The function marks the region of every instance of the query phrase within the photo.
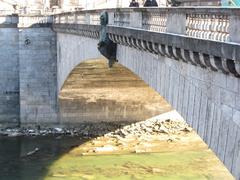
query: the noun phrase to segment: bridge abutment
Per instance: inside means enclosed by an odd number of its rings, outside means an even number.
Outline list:
[[[41,124],[52,124],[58,122],[57,117],[57,67],[56,34],[51,28],[51,18],[47,16],[22,16],[11,15],[7,16],[0,16],[3,21],[0,27],[0,37],[1,43],[0,50],[1,54],[0,59],[1,66],[0,67],[0,85],[0,125],[4,127],[15,126],[25,126]]]
[[[43,124],[47,125],[56,123],[58,122],[57,115],[57,62],[56,39],[56,34],[52,31],[50,27],[32,27],[20,29],[19,34],[19,71],[20,107],[20,118],[22,126]]]
[[[10,126],[15,126],[19,124],[19,113],[20,109],[19,104],[19,50],[18,43],[19,35],[16,23],[8,25],[0,25],[0,128],[2,124],[7,124]]]

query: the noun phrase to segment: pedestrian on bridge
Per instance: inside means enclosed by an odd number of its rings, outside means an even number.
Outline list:
[[[158,5],[156,1],[157,0],[146,0],[144,4],[144,7],[158,7]]]
[[[137,0],[132,0],[132,1],[129,6],[130,7],[139,7],[139,3],[137,2],[135,1]]]

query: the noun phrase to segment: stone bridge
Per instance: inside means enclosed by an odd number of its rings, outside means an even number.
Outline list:
[[[107,32],[111,40],[117,44],[117,60],[136,74],[166,99],[186,120],[217,155],[238,180],[240,176],[240,68],[240,9],[208,8],[144,8],[128,9],[108,9],[109,17],[109,24],[107,28]],[[102,10],[93,10],[59,14],[52,16],[26,16],[0,15],[0,50],[1,54],[0,59],[1,64],[0,69],[0,123],[14,124],[19,123],[23,125],[34,124],[51,124],[59,122],[57,96],[64,82],[76,65],[88,59],[101,57],[97,49],[97,45],[99,37],[99,15]]]

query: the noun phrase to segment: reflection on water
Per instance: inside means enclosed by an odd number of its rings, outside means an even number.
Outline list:
[[[71,148],[84,142],[85,140],[78,137],[18,137],[14,138],[0,137],[0,180],[37,180],[43,179],[47,171],[49,166],[63,154],[69,151]],[[32,153],[36,147],[40,149],[32,155],[27,155]]]

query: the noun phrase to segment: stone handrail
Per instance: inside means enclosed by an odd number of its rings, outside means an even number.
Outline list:
[[[0,14],[0,27],[2,28],[13,27],[17,27],[22,28],[31,27],[48,26],[53,23],[53,18],[52,16],[44,15],[17,15],[19,14],[6,15]]]
[[[52,24],[53,21],[53,17],[52,16],[44,15],[21,15],[17,18],[19,18],[18,27],[32,27],[45,26],[51,24]]]
[[[6,15],[0,14],[0,27],[3,27],[7,25],[9,27],[13,26],[17,26],[18,21],[19,23],[18,18],[18,16],[16,15]]]
[[[195,38],[211,40],[225,42],[240,42],[240,8],[125,8],[121,9],[106,9],[109,14],[109,25],[124,27],[128,27],[149,30],[147,31],[162,32],[171,33],[184,35]],[[97,25],[100,23],[99,19],[99,15],[104,10],[91,10],[89,11],[85,11],[73,12],[58,14],[54,16],[54,22],[58,23],[91,24]]]

